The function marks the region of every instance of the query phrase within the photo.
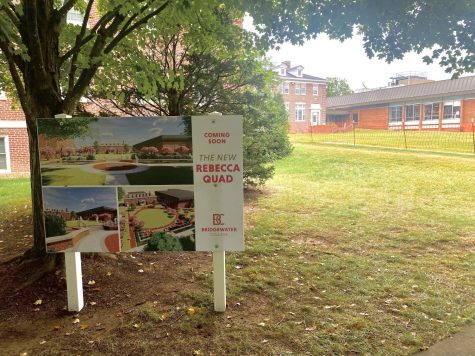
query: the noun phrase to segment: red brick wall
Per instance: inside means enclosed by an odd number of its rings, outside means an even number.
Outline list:
[[[7,98],[7,100],[0,100],[0,120],[25,120],[25,117],[19,103],[14,105],[18,106],[17,107],[13,107],[13,103],[12,103],[11,99]]]
[[[471,99],[467,100],[463,100],[461,104],[462,106],[461,111],[462,109],[461,126],[463,130],[464,131],[472,131],[472,124],[471,120],[473,119],[475,122],[475,99]]]
[[[27,132],[25,128],[4,129],[0,128],[0,136],[7,136],[9,146],[10,168],[12,173],[29,172],[29,148]]]
[[[384,107],[372,108],[365,109],[361,109],[354,112],[359,112],[359,117],[358,128],[373,129],[388,129],[388,106]],[[353,111],[350,114],[350,118],[352,118]]]
[[[320,104],[320,115],[321,121],[322,123],[326,115],[326,84],[318,84],[318,95],[313,95],[313,83],[306,83],[306,95],[295,95],[295,83],[301,84],[299,82],[289,82],[289,94],[283,94],[284,102],[289,103],[289,131],[292,133],[306,133],[310,132],[311,114],[311,104]],[[305,104],[304,121],[295,121],[296,113],[295,114],[296,107],[296,103],[301,103]]]

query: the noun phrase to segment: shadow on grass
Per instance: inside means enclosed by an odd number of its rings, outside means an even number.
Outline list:
[[[126,175],[130,185],[168,185],[189,184],[193,184],[193,174],[192,167],[184,167],[154,166],[145,171],[136,173],[131,173]]]

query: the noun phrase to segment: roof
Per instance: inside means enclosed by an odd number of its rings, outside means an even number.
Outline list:
[[[400,101],[406,99],[412,99],[439,96],[462,94],[469,92],[475,92],[475,76],[470,76],[457,79],[451,79],[426,83],[416,84],[404,86],[392,87],[365,92],[352,94],[343,96],[327,97],[327,108],[330,109],[381,103]]]
[[[302,76],[300,77],[292,74],[287,71],[285,76],[279,76],[283,79],[286,78],[294,80],[296,79],[305,80],[313,80],[326,82],[327,81],[323,78],[318,77],[306,74],[302,74]]]
[[[149,139],[145,141],[133,145],[134,148],[139,149],[143,147],[150,146],[156,146],[161,144],[164,142],[173,142],[180,141],[184,144],[191,141],[192,137],[191,136],[183,135],[161,135],[154,138]]]
[[[159,191],[155,192],[157,196],[158,195],[164,195],[176,198],[180,201],[185,201],[192,200],[194,199],[194,195],[193,191],[184,190],[178,189],[169,189],[165,191]]]
[[[84,210],[76,213],[77,215],[93,213],[100,212],[109,212],[116,213],[118,209],[114,208],[105,206],[99,206],[101,207],[97,207],[90,209]]]

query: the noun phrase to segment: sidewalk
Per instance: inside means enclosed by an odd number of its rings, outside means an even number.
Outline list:
[[[416,356],[475,356],[475,324],[473,324],[466,328],[465,328],[460,332],[451,337],[447,338],[432,346],[426,351],[416,354]]]

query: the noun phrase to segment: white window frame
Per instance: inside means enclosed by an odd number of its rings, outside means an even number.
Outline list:
[[[282,76],[286,76],[286,68],[284,67],[280,67],[280,75]]]
[[[421,105],[420,103],[417,103],[413,104],[406,104],[404,109],[405,111],[405,124],[408,125],[418,125],[422,116],[421,110],[420,109]],[[413,113],[412,117],[413,118],[409,120],[408,121],[407,111],[408,107],[409,107],[412,106]],[[419,113],[419,118],[417,119],[413,119],[414,118],[414,108],[417,107],[418,107]]]
[[[1,154],[5,154],[6,158],[6,169],[0,168],[0,174],[5,173],[10,173],[11,171],[10,152],[9,144],[9,140],[7,135],[0,135],[0,139],[4,139],[5,149],[5,153],[0,153]]]
[[[288,102],[284,102],[285,110],[286,108],[287,113],[289,113],[290,107],[290,103]]]
[[[300,83],[300,95],[306,95],[306,83]]]
[[[427,102],[423,103],[423,107],[424,107],[422,115],[424,125],[425,124],[438,124],[439,120],[440,112],[440,103],[437,101],[433,102]],[[431,114],[429,119],[426,119],[425,114],[426,110],[426,106],[429,106],[427,105],[431,105]],[[439,109],[438,110],[437,118],[435,119],[432,118],[433,114],[434,103],[435,104],[437,105]]]
[[[318,92],[319,92],[318,88],[318,84],[313,84],[312,93],[313,96],[318,96]]]
[[[403,105],[401,104],[396,104],[394,105],[390,105],[389,108],[389,125],[402,125],[403,111]],[[400,109],[400,119],[399,121],[397,116],[396,119],[397,120],[392,120],[393,116],[392,117],[393,112],[392,108],[396,109],[396,114],[397,112],[397,110]]]
[[[67,16],[66,22],[69,24],[76,25],[82,25],[82,24],[84,20],[84,14],[83,14],[78,10],[74,9],[74,7],[68,11]]]
[[[313,126],[320,125],[321,123],[321,110],[319,109],[312,109],[311,112],[311,125]]]
[[[289,82],[284,82],[283,85],[283,94],[289,94],[290,90],[290,86]]]
[[[295,121],[298,122],[304,122],[305,120],[305,103],[296,103],[295,106]],[[301,117],[299,117],[299,112],[301,113]]]
[[[455,100],[447,100],[443,102],[442,115],[442,122],[445,123],[455,123],[459,124],[461,119],[461,100],[457,100],[453,99]],[[452,107],[452,116],[446,118],[445,115],[445,107],[451,105]],[[453,110],[454,107],[457,102],[458,104],[459,109],[458,111],[458,115],[454,115]]]
[[[297,68],[297,75],[298,77],[302,77],[302,70],[303,72],[302,68]]]
[[[7,99],[6,92],[2,90],[0,90],[0,100],[2,101],[6,101]]]

